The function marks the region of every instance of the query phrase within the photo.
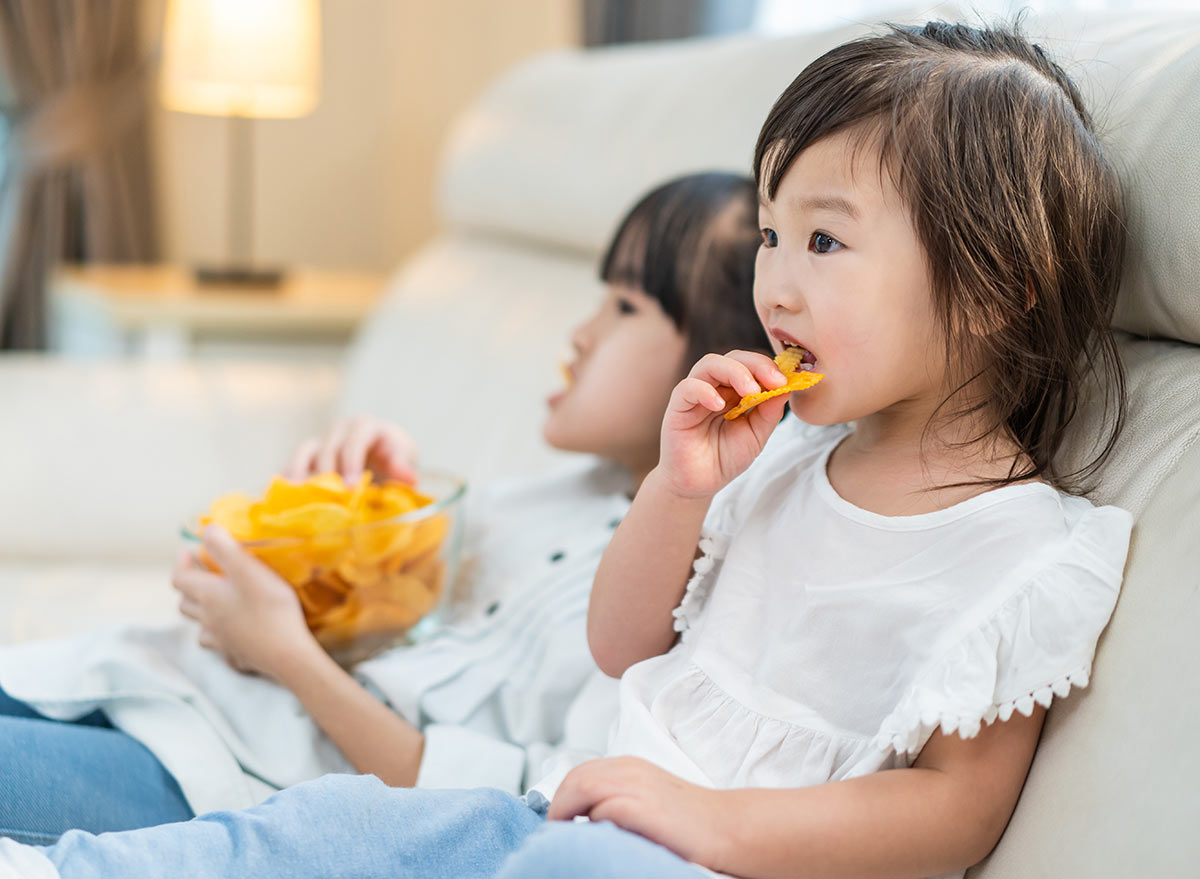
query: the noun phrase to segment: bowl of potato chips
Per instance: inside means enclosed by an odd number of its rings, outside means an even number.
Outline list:
[[[350,665],[397,644],[417,642],[437,627],[446,612],[460,549],[465,481],[450,474],[423,470],[414,485],[398,482],[375,482],[369,473],[356,483],[347,484],[338,473],[324,473],[296,483],[276,477],[260,498],[234,493],[217,498],[206,513],[182,530],[185,538],[197,542],[204,527],[213,522],[224,526],[243,547],[271,568],[297,591],[307,624],[319,642],[341,664]]]

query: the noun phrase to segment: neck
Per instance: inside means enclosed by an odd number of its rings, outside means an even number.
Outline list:
[[[1015,444],[1002,437],[983,435],[987,427],[980,417],[968,417],[930,422],[932,407],[920,412],[915,406],[905,410],[891,409],[855,421],[855,431],[836,452],[829,466],[830,479],[843,496],[877,512],[896,514],[940,508],[986,490],[986,485],[961,485],[1006,477],[1020,454]]]

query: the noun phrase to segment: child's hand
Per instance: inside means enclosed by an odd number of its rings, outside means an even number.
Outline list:
[[[197,621],[201,626],[200,643],[223,654],[234,668],[279,680],[286,664],[319,646],[307,627],[298,597],[289,584],[239,545],[224,528],[210,524],[203,533],[204,547],[223,573],[215,573],[200,565],[190,553],[181,554],[172,577],[172,586],[181,593],[180,610],[184,615]]]
[[[686,782],[647,761],[632,756],[591,760],[569,772],[557,790],[548,812],[548,819],[569,820],[582,815],[594,821],[606,820],[668,848],[689,861],[706,866],[721,863],[735,817],[722,808],[721,792]]]
[[[300,481],[313,474],[337,471],[348,482],[357,482],[365,468],[379,477],[413,483],[416,479],[417,448],[413,440],[397,426],[371,415],[338,420],[323,437],[308,439],[298,447],[282,475],[291,481]]]
[[[788,395],[780,395],[764,402],[737,419],[726,421],[721,415],[745,395],[784,386],[786,379],[771,358],[754,352],[734,351],[726,355],[708,354],[699,361],[673,391],[663,422],[659,469],[672,489],[683,497],[709,497],[747,468],[760,452],[782,416]]]

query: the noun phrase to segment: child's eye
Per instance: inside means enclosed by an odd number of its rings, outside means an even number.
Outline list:
[[[630,300],[620,296],[617,300],[617,309],[619,314],[627,315],[636,313],[636,308]]]
[[[814,252],[820,254],[826,254],[841,248],[843,245],[833,237],[823,232],[814,232],[810,240],[810,249]]]
[[[778,237],[776,231],[770,228],[762,228],[760,231],[762,238],[763,246],[767,248],[775,248],[778,244]]]

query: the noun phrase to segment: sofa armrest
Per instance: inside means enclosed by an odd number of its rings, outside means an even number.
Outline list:
[[[325,428],[340,381],[339,368],[227,362],[177,364],[80,361],[33,355],[0,357],[0,487],[0,558],[38,560],[163,561],[177,544],[179,525],[219,494],[233,490],[257,491],[285,462],[296,442]]]

